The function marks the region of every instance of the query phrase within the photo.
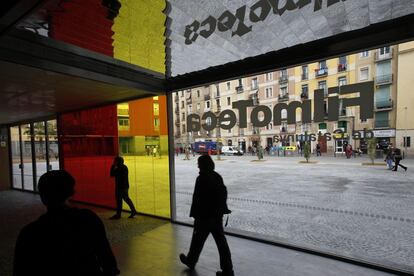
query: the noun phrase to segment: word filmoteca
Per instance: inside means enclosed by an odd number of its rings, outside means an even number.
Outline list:
[[[374,114],[374,82],[368,82],[332,87],[328,89],[328,96],[323,89],[318,89],[314,91],[313,109],[314,113],[313,122],[324,122],[327,113],[328,121],[337,121],[339,116],[340,101],[342,108],[356,106],[360,106],[360,120],[372,119]],[[302,113],[301,123],[312,123],[312,100],[305,100],[303,101],[293,101],[289,103],[279,103],[274,106],[273,111],[267,106],[261,105],[256,106],[251,110],[250,119],[253,127],[266,127],[272,120],[274,126],[281,125],[282,121],[282,110],[287,110],[287,124],[296,124],[296,109],[301,107]],[[200,131],[201,127],[207,131],[211,131],[217,127],[224,129],[231,129],[237,124],[237,117],[235,111],[230,110],[224,110],[217,116],[211,111],[205,112],[201,117],[197,114],[190,114],[187,118],[187,132],[195,132]],[[239,128],[247,128],[247,108],[255,106],[253,100],[241,100],[232,103],[232,108],[238,110],[239,118]],[[359,97],[345,98],[341,98],[340,95],[359,93]],[[325,99],[327,95],[328,109],[326,112],[325,103]]]
[[[248,9],[246,5],[242,6],[236,10],[234,14],[226,9],[218,18],[216,18],[210,15],[201,22],[194,20],[191,24],[187,25],[184,32],[185,44],[189,45],[196,41],[199,36],[207,38],[217,30],[221,32],[232,30],[232,36],[237,35],[241,37],[252,30],[252,24],[263,21],[267,18],[271,11],[276,15],[282,16],[287,11],[299,10],[312,3],[312,0],[288,0],[284,1],[274,0],[259,0]],[[314,0],[314,10],[315,12],[321,9],[323,1],[321,0]],[[327,0],[327,8],[337,3],[346,0]]]

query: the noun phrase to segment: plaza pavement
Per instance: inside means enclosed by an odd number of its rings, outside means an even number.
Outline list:
[[[385,165],[363,166],[362,163],[371,162],[366,156],[348,159],[340,155],[336,157],[326,155],[322,157],[312,156],[311,161],[318,161],[313,164],[303,164],[304,157],[287,157],[265,156],[263,161],[258,161],[256,156],[222,156],[220,161],[214,156],[217,171],[221,174],[228,189],[228,203],[232,213],[229,220],[229,231],[240,230],[247,234],[279,242],[291,244],[384,265],[414,271],[414,189],[414,159],[406,159],[401,162],[409,167],[407,173],[400,168],[397,172],[387,170]],[[184,160],[184,154],[175,158],[175,177],[177,212],[177,221],[193,222],[188,216],[194,187],[194,181],[198,174],[196,157],[191,156],[191,160]],[[385,164],[382,159],[375,159],[376,163]]]

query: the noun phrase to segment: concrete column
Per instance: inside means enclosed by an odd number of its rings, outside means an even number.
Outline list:
[[[0,127],[0,161],[1,159],[0,166],[0,191],[2,190],[6,190],[10,189],[11,185],[10,180],[10,172],[9,167],[10,169],[9,158],[9,151],[8,134],[7,127]]]

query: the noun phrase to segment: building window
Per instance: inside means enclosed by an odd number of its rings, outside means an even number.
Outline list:
[[[287,95],[287,87],[285,86],[286,87],[281,87],[280,90],[280,96],[282,96],[283,97]]]
[[[230,82],[227,82],[227,90],[230,90],[231,88],[231,86]]]
[[[287,123],[286,122],[282,122],[282,124],[280,126],[280,131],[283,132],[287,132]]]
[[[184,90],[182,90],[181,93],[181,97],[185,96],[184,95]]]
[[[210,108],[210,101],[207,101],[206,104],[206,108]]]
[[[272,130],[273,126],[272,123],[270,123],[266,126],[266,130]]]
[[[318,84],[318,89],[320,89],[324,90],[324,95],[327,96],[327,91],[328,93],[327,88],[327,86],[326,81],[319,81]]]
[[[287,77],[287,69],[282,69],[280,72],[280,76],[283,77]]]
[[[129,125],[129,119],[127,118],[119,118],[118,121],[118,125],[122,127],[128,127]]]
[[[185,118],[185,113],[182,113],[182,119],[184,122]]]
[[[407,136],[403,137],[403,147],[411,147],[411,138],[410,136]]]
[[[347,60],[346,56],[341,56],[340,58],[339,56],[338,71],[339,72],[343,72],[347,70]]]
[[[272,87],[269,87],[265,89],[266,98],[270,98],[273,97],[273,91]]]
[[[220,107],[220,99],[216,99],[216,103],[217,107]]]
[[[266,81],[270,81],[273,80],[273,74],[271,71],[270,73],[266,73]]]
[[[182,125],[182,134],[185,134],[186,130],[185,125]]]
[[[231,104],[231,97],[227,97],[227,105],[230,106]]]
[[[239,81],[239,86],[240,86],[244,85],[242,83],[242,79],[237,80]]]
[[[326,69],[327,68],[327,64],[326,60],[322,60],[324,61],[320,61],[319,64],[319,69]]]
[[[197,96],[199,99],[200,95],[200,90],[197,90]]]
[[[216,89],[216,97],[220,97],[220,95],[219,84],[217,84],[215,85]]]
[[[301,98],[308,98],[308,84],[304,84],[303,86],[302,84],[301,93]]]
[[[369,51],[364,51],[360,53],[360,57],[368,57],[369,55]]]
[[[380,55],[382,55],[389,54],[390,52],[390,47],[388,46],[386,47],[384,47],[380,48]]]
[[[197,111],[200,111],[200,103],[197,103],[197,107],[196,105]]]
[[[212,125],[212,121],[211,117],[207,117],[206,120],[206,125],[211,126]]]
[[[287,119],[287,110],[286,109],[282,109],[281,112],[281,119]]]
[[[192,105],[191,104],[187,106],[187,113],[190,114],[192,113]]]
[[[159,118],[154,118],[154,128],[155,130],[159,130],[160,124],[160,122]]]
[[[184,108],[184,101],[181,101],[181,108]]]
[[[306,65],[304,66],[302,66],[302,80],[307,80],[308,78],[308,66]]]
[[[360,81],[364,81],[369,79],[369,68],[367,67],[363,67],[365,68],[360,68]]]
[[[253,89],[257,89],[258,87],[258,82],[257,78],[253,78],[252,81],[251,87],[252,86],[251,88]]]
[[[339,77],[338,80],[338,86],[342,86],[347,84],[347,80],[345,76],[343,77]]]
[[[319,123],[318,128],[319,126],[319,130],[326,130],[327,128],[327,124],[325,123]]]

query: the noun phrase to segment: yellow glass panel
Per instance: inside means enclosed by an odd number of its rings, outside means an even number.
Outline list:
[[[161,128],[154,125],[154,120],[167,122],[166,111],[162,110],[158,110],[158,116],[154,116],[154,104],[164,100],[162,107],[166,107],[166,96],[155,101],[151,98],[143,99],[130,102],[127,105],[123,104],[118,105],[118,120],[123,118],[119,111],[125,109],[128,105],[128,113],[130,124],[128,130],[118,128],[119,136],[119,153],[124,157],[125,163],[129,170],[129,177],[130,187],[129,194],[135,206],[139,212],[163,217],[170,218],[169,164],[168,151],[168,135],[159,132]],[[128,206],[124,203],[124,208],[128,210]]]
[[[166,6],[165,0],[121,0],[121,7],[119,11],[119,15],[115,18],[112,29],[114,33],[113,37],[114,57],[121,60],[149,69],[165,74],[165,26],[166,16],[163,12]]]

